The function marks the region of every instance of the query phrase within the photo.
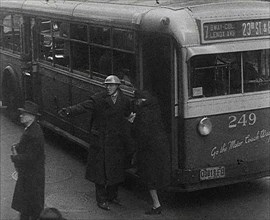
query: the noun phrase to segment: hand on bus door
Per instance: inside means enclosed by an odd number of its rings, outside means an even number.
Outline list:
[[[71,111],[67,108],[62,108],[62,109],[58,111],[58,113],[61,117],[65,117],[69,116],[70,112]]]

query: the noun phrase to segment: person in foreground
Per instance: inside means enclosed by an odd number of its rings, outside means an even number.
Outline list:
[[[169,161],[169,144],[168,140],[167,135],[163,127],[161,116],[160,108],[157,99],[150,94],[149,92],[145,91],[141,91],[137,90],[135,93],[135,107],[136,115],[134,121],[133,119],[132,132],[134,138],[138,144],[138,149],[136,155],[137,165],[138,169],[137,173],[142,179],[146,184],[149,190],[152,200],[153,204],[151,209],[144,213],[150,215],[161,214],[161,205],[158,197],[157,190],[162,188],[168,185],[170,176]]]
[[[44,146],[44,136],[42,130],[40,126],[37,122],[37,117],[41,115],[38,112],[38,105],[30,101],[26,101],[24,108],[19,108],[20,113],[20,120],[23,125],[24,123],[25,129],[20,139],[19,143],[12,146],[12,152],[11,159],[16,169],[18,174],[18,178],[16,184],[11,207],[20,213],[20,220],[36,220],[39,216],[44,207],[44,199],[45,177],[45,167],[44,163],[45,159]]]
[[[127,119],[131,113],[130,102],[123,94],[119,87],[121,83],[118,77],[114,75],[111,75],[106,78],[104,83],[106,88],[106,92],[97,93],[90,97],[90,99],[73,106],[65,108],[59,111],[60,116],[75,116],[83,113],[90,112],[92,119],[92,126],[97,132],[97,142],[94,141],[95,137],[91,138],[91,145],[89,148],[88,159],[85,178],[95,183],[96,191],[96,199],[98,207],[105,210],[110,210],[109,203],[121,205],[118,199],[118,187],[120,183],[124,181],[125,160],[127,155],[132,153],[132,149],[130,149],[128,141],[131,140],[128,128],[129,124]]]

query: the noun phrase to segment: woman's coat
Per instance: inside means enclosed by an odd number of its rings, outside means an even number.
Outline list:
[[[134,138],[138,145],[137,158],[138,174],[147,185],[149,189],[158,189],[164,187],[169,184],[170,181],[169,154],[170,147],[167,135],[164,129],[163,124],[161,118],[161,114],[157,99],[152,96],[147,92],[143,92],[142,95],[145,100],[139,105],[137,105],[136,116],[132,128],[132,133]]]

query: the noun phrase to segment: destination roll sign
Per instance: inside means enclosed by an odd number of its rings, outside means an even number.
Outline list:
[[[222,41],[233,39],[241,39],[253,37],[270,37],[270,19],[261,19],[259,20],[248,20],[220,22],[209,22],[203,23],[203,33],[202,40],[206,43],[212,41]]]

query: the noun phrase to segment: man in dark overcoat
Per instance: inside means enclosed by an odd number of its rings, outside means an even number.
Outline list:
[[[20,121],[25,125],[25,129],[20,139],[19,143],[12,146],[12,152],[11,159],[17,171],[18,175],[12,202],[12,208],[21,213],[20,218],[22,220],[34,220],[38,219],[40,213],[44,207],[44,199],[45,177],[45,173],[44,162],[45,158],[44,149],[44,136],[41,128],[36,119],[39,115],[38,110],[38,106],[34,103],[26,100],[24,108],[19,108],[20,113]]]
[[[98,139],[93,144],[93,140],[91,140],[92,143],[89,149],[88,160],[86,171],[86,179],[87,179],[95,183],[96,191],[97,206],[105,210],[110,210],[109,206],[109,202],[120,204],[117,197],[118,193],[118,184],[124,181],[125,158],[129,151],[131,154],[133,149],[128,147],[132,142],[128,130],[128,124],[127,117],[131,114],[130,102],[128,98],[124,96],[119,87],[121,83],[118,77],[110,74],[105,80],[106,91],[93,95],[90,99],[73,106],[61,109],[58,113],[62,116],[73,116],[87,112],[91,112],[93,123],[92,127],[97,131]]]

